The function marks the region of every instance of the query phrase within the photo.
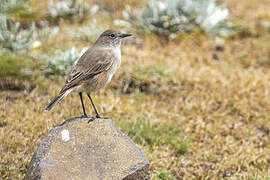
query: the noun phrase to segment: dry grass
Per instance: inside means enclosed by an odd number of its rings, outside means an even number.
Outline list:
[[[251,34],[227,40],[224,45],[224,51],[218,52],[219,60],[214,60],[212,56],[216,45],[214,41],[202,34],[193,34],[181,42],[170,42],[166,44],[160,43],[155,37],[142,37],[143,48],[132,45],[127,45],[122,48],[123,58],[123,63],[113,80],[112,84],[93,97],[102,115],[109,117],[125,132],[131,136],[140,146],[150,160],[153,179],[173,179],[173,176],[180,179],[220,179],[224,178],[233,179],[270,179],[270,173],[270,82],[270,46],[269,42],[270,36],[267,32],[258,34],[255,27],[255,20],[264,17],[269,19],[270,6],[267,0],[258,2],[254,0],[242,1],[228,0],[228,4],[235,16],[235,20],[248,26],[252,29]],[[43,113],[44,108],[52,97],[57,94],[63,83],[62,79],[51,80],[39,77],[31,83],[38,85],[33,91],[0,91],[0,173],[3,179],[22,179],[27,165],[42,139],[51,128],[59,124],[69,117],[81,115],[81,109],[78,95],[74,94],[69,96],[50,113]],[[59,48],[68,48],[73,46],[82,47],[86,45],[78,41],[72,41],[68,32],[77,26],[64,22],[61,26],[61,33],[48,43],[48,47]],[[91,113],[90,104],[87,104],[89,114]],[[177,147],[180,142],[185,146]],[[165,134],[164,129],[170,133]],[[147,121],[151,123],[145,125]]]

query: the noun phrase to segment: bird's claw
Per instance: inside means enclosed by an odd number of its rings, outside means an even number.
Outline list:
[[[95,117],[88,117],[88,123],[89,123],[95,120],[96,119],[98,118]]]
[[[96,116],[97,120],[98,118],[101,119],[110,119],[107,117],[101,117],[98,113]]]
[[[81,118],[88,118],[88,116],[86,115],[82,115]]]
[[[94,116],[96,117],[87,117],[89,116],[85,117],[88,118],[88,123],[89,123],[97,119],[110,119],[107,117],[102,117],[99,115]]]

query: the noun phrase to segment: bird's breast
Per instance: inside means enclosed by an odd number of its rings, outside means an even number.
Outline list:
[[[112,66],[108,72],[108,78],[107,82],[108,84],[111,80],[114,74],[120,66],[121,64],[121,53],[120,48],[116,48],[112,50],[115,57],[114,61]]]
[[[116,66],[114,68],[114,72],[120,67],[121,61],[121,52],[120,48],[116,48],[114,49],[113,50],[113,51],[115,55],[116,58],[114,59],[116,59],[115,64]]]

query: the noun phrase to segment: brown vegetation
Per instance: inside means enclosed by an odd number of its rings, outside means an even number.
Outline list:
[[[160,42],[156,36],[140,36],[142,46],[127,44],[122,47],[122,66],[109,86],[93,97],[101,114],[112,119],[120,128],[124,132],[130,135],[140,146],[150,160],[153,178],[158,178],[167,173],[180,179],[219,179],[223,178],[236,179],[266,179],[270,177],[270,80],[270,30],[258,31],[256,24],[262,19],[270,21],[270,5],[268,0],[248,0],[242,1],[228,0],[227,2],[235,21],[249,28],[247,32],[239,34],[230,39],[226,39],[224,44],[218,44],[212,39],[201,33],[194,33],[180,41],[176,40],[168,43]],[[63,78],[56,78],[52,80],[37,76],[30,83],[36,87],[30,91],[14,91],[5,89],[0,91],[0,176],[4,179],[22,179],[29,161],[43,138],[52,127],[62,123],[65,119],[82,114],[78,94],[73,94],[69,96],[50,113],[45,113],[44,109],[49,101],[57,94],[64,82]],[[80,48],[89,45],[85,42],[75,41],[69,36],[70,30],[75,29],[76,25],[64,21],[61,25],[61,32],[48,42],[46,48],[69,48],[73,46]],[[111,22],[113,18],[106,13],[102,14],[97,17],[97,24],[107,22],[104,28],[113,27]],[[88,102],[87,109],[89,115],[92,110]],[[142,119],[151,124],[140,124]],[[23,79],[21,83],[30,81]],[[132,5],[138,5],[135,0]]]

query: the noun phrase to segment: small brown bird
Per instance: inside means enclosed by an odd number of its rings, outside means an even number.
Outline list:
[[[121,52],[120,48],[122,39],[131,36],[131,34],[123,34],[117,31],[113,30],[108,30],[103,32],[91,48],[88,49],[80,58],[75,65],[73,69],[67,79],[66,83],[60,92],[58,96],[53,99],[46,108],[46,111],[50,111],[55,104],[59,102],[64,98],[71,92],[78,92],[80,97],[81,102],[83,111],[83,117],[88,117],[86,113],[82,96],[82,92],[86,92],[96,114],[96,118],[101,118],[96,108],[90,95],[93,92],[95,92],[102,88],[111,81],[112,77],[116,71],[120,67],[121,61]]]

